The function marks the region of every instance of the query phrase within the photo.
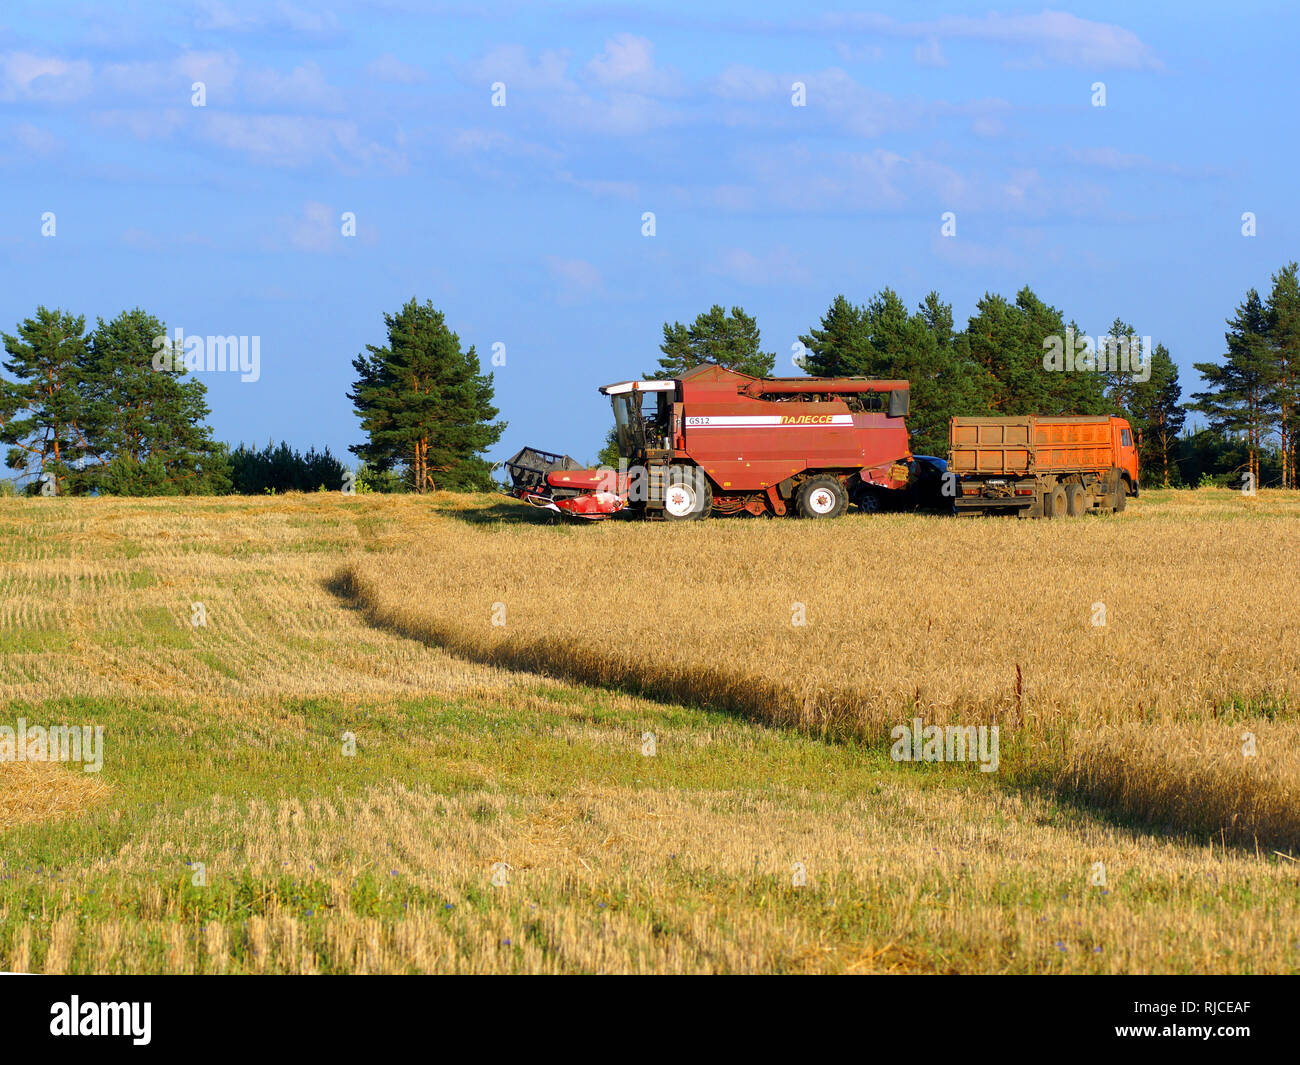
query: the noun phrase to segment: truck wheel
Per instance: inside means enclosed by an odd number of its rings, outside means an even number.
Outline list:
[[[844,512],[848,502],[846,490],[837,478],[823,475],[810,478],[802,483],[797,493],[796,502],[799,515],[805,518],[825,518],[838,516]]]
[[[876,489],[869,487],[861,487],[854,495],[852,500],[863,512],[872,514],[879,513],[882,509],[880,497]]]
[[[712,508],[711,488],[704,473],[696,467],[684,466],[672,466],[669,472],[669,482],[664,494],[664,518],[672,521],[697,520],[708,516]]]
[[[1070,517],[1079,517],[1087,510],[1086,494],[1083,486],[1077,482],[1066,485],[1067,512]]]
[[[1058,518],[1065,517],[1067,513],[1067,496],[1064,486],[1056,485],[1045,493],[1043,503],[1044,515],[1049,518]]]
[[[1126,509],[1127,491],[1127,484],[1121,476],[1117,481],[1113,505],[1113,512],[1118,513],[1122,512]]]

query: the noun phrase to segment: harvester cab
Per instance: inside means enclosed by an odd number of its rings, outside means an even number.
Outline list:
[[[676,380],[646,380],[619,382],[601,387],[599,392],[611,398],[615,423],[619,454],[630,466],[645,461],[650,452],[672,452],[671,432],[673,409],[678,387]]]

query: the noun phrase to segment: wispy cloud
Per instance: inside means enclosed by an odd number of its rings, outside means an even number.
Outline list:
[[[949,15],[930,20],[902,21],[884,15],[864,13],[832,13],[804,25],[837,32],[852,31],[898,37],[916,37],[935,42],[964,40],[988,42],[1011,50],[1013,65],[1037,66],[1056,62],[1086,69],[1163,69],[1163,63],[1153,48],[1141,40],[1136,33],[1116,24],[1086,19],[1067,12],[1046,10],[1036,14],[1003,15],[995,12],[975,16]]]
[[[595,298],[603,289],[603,277],[598,267],[587,260],[549,256],[544,260],[549,275],[556,285],[556,299],[563,304],[583,303]]]
[[[368,64],[366,68],[367,75],[382,82],[404,85],[415,85],[429,81],[428,71],[417,65],[405,62],[392,53],[383,53]]]

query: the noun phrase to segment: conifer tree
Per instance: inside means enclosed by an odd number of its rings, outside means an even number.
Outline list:
[[[75,489],[85,463],[99,461],[83,431],[84,396],[81,388],[85,357],[85,317],[40,306],[35,315],[20,322],[14,335],[0,333],[8,357],[2,365],[12,379],[0,380],[0,443],[8,444],[7,465],[22,474],[36,478],[44,491],[59,494]]]
[[[489,479],[480,454],[499,439],[507,423],[493,421],[499,411],[492,404],[494,394],[493,374],[483,374],[474,346],[462,351],[459,336],[447,327],[444,314],[434,308],[430,300],[421,305],[413,297],[395,314],[385,314],[388,343],[382,347],[371,345],[352,362],[358,376],[349,394],[368,440],[349,449],[380,473],[396,468],[403,470],[413,491],[422,493],[434,490],[441,480],[447,487],[476,486]]]
[[[653,376],[659,379],[674,379],[695,366],[711,363],[756,377],[770,377],[773,373],[776,355],[761,351],[760,333],[754,317],[747,315],[741,307],[733,306],[729,314],[721,305],[714,304],[707,312],[701,313],[689,327],[680,322],[664,323],[659,368]]]

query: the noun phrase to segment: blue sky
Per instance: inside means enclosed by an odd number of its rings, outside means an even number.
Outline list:
[[[1295,13],[1285,4],[1163,3],[1042,6],[709,4],[431,4],[411,0],[88,4],[7,0],[0,17],[0,251],[4,264],[0,327],[9,330],[40,303],[108,317],[137,304],[187,333],[261,337],[261,379],[204,374],[219,439],[325,445],[342,456],[359,435],[347,394],[355,354],[384,337],[382,315],[412,296],[431,299],[487,364],[495,343],[505,344],[505,365],[496,370],[498,405],[509,426],[494,459],[528,444],[593,458],[611,415],[596,386],[653,369],[663,321],[690,319],[713,303],[744,305],[785,368],[794,342],[841,291],[859,303],[887,284],[912,305],[937,288],[962,324],[986,290],[1011,296],[1025,283],[1096,335],[1118,315],[1169,348],[1191,391],[1194,363],[1221,353],[1225,317],[1297,251]],[[957,236],[940,236],[943,212],[956,213]],[[343,212],[356,214],[356,237],[340,234]],[[492,83],[505,83],[506,107],[492,107]],[[1243,237],[1241,215],[1255,213],[1258,235]],[[793,83],[806,85],[806,107],[791,105]],[[205,83],[206,106],[191,106],[194,82]],[[642,236],[643,212],[656,214],[655,236]],[[1095,82],[1105,83],[1106,106],[1092,106]],[[54,212],[55,236],[41,236],[44,213]]]

